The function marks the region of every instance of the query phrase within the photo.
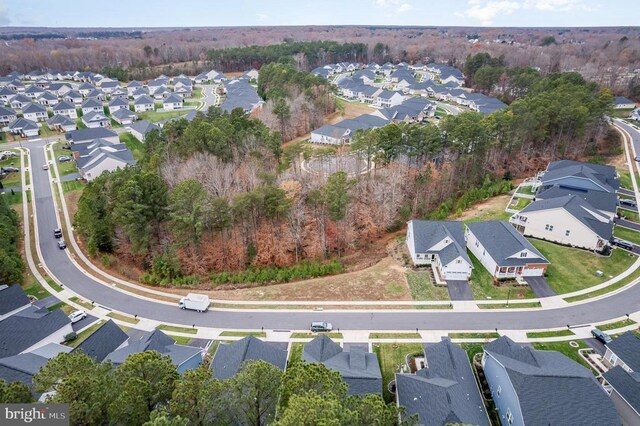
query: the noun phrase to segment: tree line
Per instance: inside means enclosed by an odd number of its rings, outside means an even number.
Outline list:
[[[392,403],[387,405],[380,395],[353,396],[347,394],[347,386],[339,373],[329,370],[322,364],[309,364],[298,361],[292,362],[284,373],[276,367],[263,361],[248,361],[242,364],[237,374],[226,380],[216,379],[207,359],[203,364],[180,375],[168,356],[163,356],[155,350],[133,354],[115,368],[110,362],[99,363],[81,351],[69,353],[62,353],[47,362],[33,378],[34,390],[39,393],[55,391],[46,398],[48,403],[69,403],[70,424],[90,425],[171,426],[202,425],[245,425],[314,426],[319,424],[352,426],[377,424],[381,426],[410,425],[417,424],[416,419],[411,417],[401,421],[399,417],[403,410]],[[0,379],[0,403],[27,403],[34,402],[30,387],[20,382],[7,383]]]
[[[21,238],[21,229],[18,216],[8,203],[6,196],[0,196],[0,283],[9,284],[21,282],[24,269],[24,265],[23,260],[18,249],[18,244]]]

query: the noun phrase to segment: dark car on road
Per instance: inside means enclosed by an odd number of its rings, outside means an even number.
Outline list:
[[[612,339],[609,335],[597,328],[594,328],[591,332],[591,333],[594,337],[595,338],[600,341],[604,344],[609,344],[612,340]]]
[[[67,246],[64,240],[58,240],[58,245],[59,249],[64,250],[62,249],[66,249]]]
[[[55,229],[54,230],[54,237],[57,239],[62,237],[62,232],[61,228],[57,228]]]
[[[621,239],[617,238],[613,238],[612,240],[612,244],[627,250],[632,251],[633,251],[634,246],[631,242]]]
[[[323,322],[313,322],[310,327],[310,331],[315,332],[328,332],[332,331],[333,327],[331,323]]]

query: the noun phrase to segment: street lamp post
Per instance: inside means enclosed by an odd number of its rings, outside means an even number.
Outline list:
[[[506,306],[508,307],[509,305],[510,297],[511,287],[509,287],[508,290],[508,294]]]

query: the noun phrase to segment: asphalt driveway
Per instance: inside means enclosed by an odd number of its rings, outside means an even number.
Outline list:
[[[536,296],[536,297],[540,298],[554,296],[557,294],[549,285],[544,277],[524,277],[525,280],[528,284]]]
[[[467,280],[446,280],[451,301],[474,300],[473,294],[470,288]]]

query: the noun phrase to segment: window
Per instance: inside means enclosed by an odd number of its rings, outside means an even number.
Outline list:
[[[553,231],[553,225],[547,224],[545,226],[545,230],[549,231]]]
[[[505,273],[507,270],[507,268],[505,267],[501,267],[500,270],[501,273]]]
[[[479,247],[479,241],[476,241],[475,244],[476,247]]]
[[[462,262],[459,258],[456,262],[457,264],[461,264]]]
[[[506,414],[506,418],[509,425],[512,425],[513,423],[513,416],[510,410],[510,408],[508,408]]]
[[[524,251],[520,253],[520,257],[523,258],[527,256],[527,253]]]
[[[565,232],[565,236],[569,236],[570,234],[570,230],[566,230]]]

